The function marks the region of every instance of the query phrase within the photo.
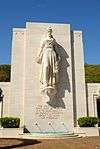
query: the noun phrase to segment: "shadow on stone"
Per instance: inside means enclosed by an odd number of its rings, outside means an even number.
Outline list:
[[[59,83],[57,85],[57,95],[54,96],[56,97],[52,97],[51,96],[50,101],[46,102],[52,107],[55,108],[59,107],[60,108],[64,108],[62,109],[66,108],[63,99],[65,96],[65,91],[68,91],[70,93],[71,91],[70,82],[68,74],[67,69],[69,66],[69,64],[67,60],[69,57],[67,53],[64,48],[60,45],[58,43],[58,48],[56,49],[56,53],[60,53],[59,54],[61,58],[61,60],[59,64]]]
[[[30,132],[26,127],[25,125],[24,127],[24,133],[30,133]]]
[[[63,100],[58,98],[58,100],[55,96],[55,98],[51,98],[47,103],[48,104],[52,107],[55,108],[61,108],[65,109],[65,105],[63,101]]]

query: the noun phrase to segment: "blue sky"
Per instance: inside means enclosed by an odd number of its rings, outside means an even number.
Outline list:
[[[84,49],[85,55],[85,63],[94,64],[100,64],[100,0],[0,0],[0,64],[5,64],[10,63],[11,55],[11,48],[12,28],[15,27],[25,27],[25,23],[30,21],[43,22],[49,22],[66,23],[70,23],[72,27],[72,29],[76,30],[82,30],[83,32]]]

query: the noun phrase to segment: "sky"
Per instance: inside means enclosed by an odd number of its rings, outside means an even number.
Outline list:
[[[12,28],[17,27],[17,28],[21,27],[25,27],[26,22],[35,22],[66,23],[71,24],[71,29],[74,30],[82,30],[83,32],[83,36],[84,50],[85,56],[84,54],[85,63],[92,64],[100,64],[100,0],[0,0],[0,64],[10,64],[11,62],[11,56],[12,36]]]

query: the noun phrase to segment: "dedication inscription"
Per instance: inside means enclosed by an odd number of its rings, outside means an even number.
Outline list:
[[[47,105],[42,106],[44,105],[37,105],[36,108],[36,113],[35,113],[39,118],[44,119],[56,119],[61,118],[59,117],[63,115],[63,109],[59,108],[55,108],[55,109],[51,107],[50,107]]]

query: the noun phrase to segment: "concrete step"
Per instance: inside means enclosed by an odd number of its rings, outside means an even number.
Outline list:
[[[65,133],[23,133],[25,134],[21,135],[22,138],[27,139],[59,139],[72,138],[76,138],[81,137],[77,134],[71,133],[72,134],[67,133],[69,134]]]

